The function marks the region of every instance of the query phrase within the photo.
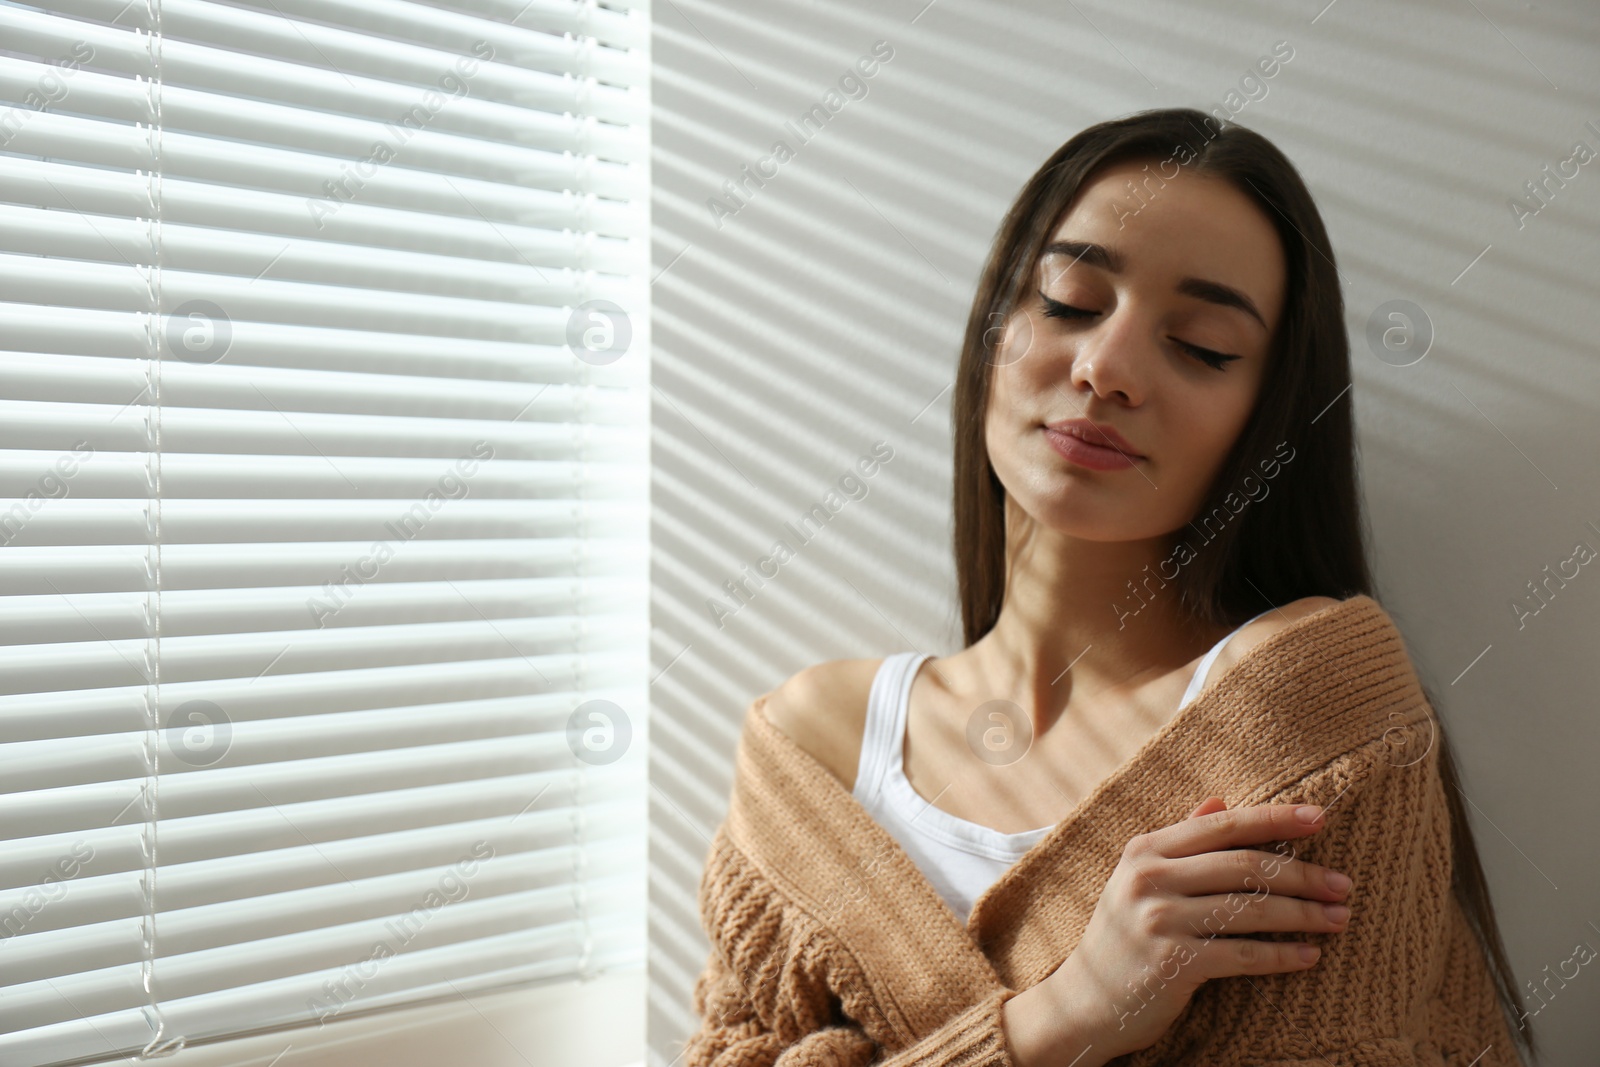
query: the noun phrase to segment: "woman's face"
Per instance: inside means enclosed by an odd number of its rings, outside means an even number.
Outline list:
[[[1013,502],[1036,521],[1061,533],[1096,541],[1147,540],[1180,528],[1192,519],[1254,407],[1283,304],[1286,269],[1279,238],[1260,208],[1226,181],[1183,171],[1163,183],[1156,165],[1130,161],[1107,167],[1085,183],[1054,233],[998,344],[986,418],[986,444],[993,467]],[[1081,466],[1060,449],[1075,450],[1046,427],[1076,418],[1120,433],[1119,450],[1095,449]],[[1126,464],[1109,470],[1101,460]]]

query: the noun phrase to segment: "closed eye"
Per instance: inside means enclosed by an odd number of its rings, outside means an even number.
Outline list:
[[[1043,303],[1040,311],[1048,317],[1075,320],[1093,317],[1098,313],[1075,307],[1053,299],[1042,292],[1038,293]],[[1175,344],[1206,364],[1220,371],[1229,363],[1243,357],[1221,353],[1173,338]]]

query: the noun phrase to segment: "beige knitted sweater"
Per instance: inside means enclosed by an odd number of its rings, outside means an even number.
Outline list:
[[[1164,726],[978,898],[964,926],[900,846],[826,769],[767,720],[758,697],[745,711],[728,814],[715,836],[699,887],[700,916],[713,948],[692,996],[701,1024],[683,1052],[686,1066],[820,1065],[902,1067],[1011,1064],[1000,1021],[1003,1001],[1042,980],[1074,950],[1128,839],[1184,819],[1209,794],[1222,796],[1231,808],[1267,802],[1313,802],[1328,809],[1324,829],[1308,838],[1259,846],[1349,873],[1353,917],[1345,932],[1249,935],[1321,944],[1321,960],[1307,971],[1209,980],[1156,1045],[1113,1061],[1118,1067],[1291,1067],[1521,1067],[1483,955],[1452,892],[1448,812],[1438,768],[1437,722],[1420,689],[1397,627],[1375,599],[1360,595],[1297,620],[1256,645]],[[1127,1011],[1141,1003],[1130,988]]]

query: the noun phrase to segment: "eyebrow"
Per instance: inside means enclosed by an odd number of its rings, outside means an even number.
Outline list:
[[[1176,291],[1219,306],[1235,308],[1248,314],[1267,330],[1267,324],[1253,301],[1240,290],[1216,281],[1186,276],[1177,283]],[[1046,246],[1041,254],[1041,260],[1052,255],[1063,255],[1113,273],[1120,273],[1126,263],[1119,252],[1092,242],[1071,240],[1052,242]]]

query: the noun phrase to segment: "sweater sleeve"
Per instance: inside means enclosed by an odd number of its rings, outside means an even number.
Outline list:
[[[1239,935],[1262,940],[1308,941],[1323,949],[1317,964],[1305,971],[1220,979],[1205,983],[1192,1006],[1214,1036],[1197,1062],[1247,1063],[1279,1067],[1521,1067],[1481,951],[1451,890],[1451,829],[1437,746],[1444,743],[1432,714],[1419,714],[1266,798],[1267,803],[1311,802],[1326,808],[1324,828],[1312,836],[1260,847],[1286,857],[1323,865],[1351,876],[1353,884],[1345,900],[1353,914],[1343,933],[1251,933]],[[1273,867],[1264,870],[1269,893]]]
[[[719,834],[700,886],[702,918],[713,948],[694,987],[693,1006],[700,1024],[683,1049],[685,1067],[1013,1067],[1002,1029],[1002,1005],[1018,992],[1002,988],[952,1015],[944,1024],[910,1045],[889,1053],[843,1012],[832,982],[853,967],[821,928],[777,893]]]
[[[815,1028],[803,1033],[783,1033],[764,1020],[736,973],[713,951],[695,985],[693,1005],[701,1023],[684,1048],[684,1067],[892,1067],[1012,1067],[1001,1024],[1001,1007],[1016,991],[1001,990],[955,1016],[917,1044],[888,1055],[857,1025],[844,1019],[818,1020]]]

